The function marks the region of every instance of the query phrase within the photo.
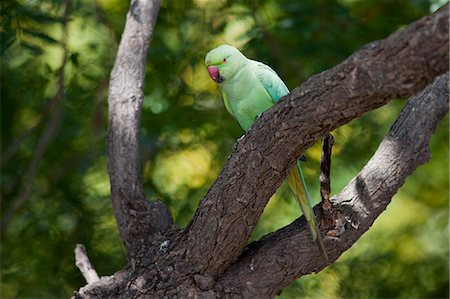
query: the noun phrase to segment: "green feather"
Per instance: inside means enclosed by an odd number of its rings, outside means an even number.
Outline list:
[[[270,96],[274,103],[278,101],[282,97],[288,94],[289,92],[288,88],[276,73],[275,71],[268,66],[262,63],[255,61],[254,65],[254,70],[255,74],[264,87],[267,92]]]
[[[281,98],[289,93],[289,91],[286,85],[272,68],[260,62],[248,59],[234,47],[227,45],[223,45],[210,51],[205,58],[205,63],[207,67],[212,66],[217,67],[221,77],[220,85],[225,106],[228,111],[239,123],[245,131],[249,130],[257,117],[272,106]],[[318,243],[321,252],[326,259],[327,257],[324,247],[311,205],[309,196],[306,189],[306,185],[300,165],[298,160],[296,165],[290,173],[287,179],[294,197],[296,198],[305,217],[308,222],[313,239]]]
[[[226,109],[233,118],[235,118],[231,107],[229,101],[228,102],[227,98],[225,94],[223,94],[223,101]]]

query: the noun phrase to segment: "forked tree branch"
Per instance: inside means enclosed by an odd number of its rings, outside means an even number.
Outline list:
[[[236,263],[230,267],[219,281],[220,289],[225,289],[232,293],[236,293],[248,298],[260,298],[273,297],[293,280],[303,275],[319,271],[333,262],[356,242],[371,226],[380,213],[384,211],[394,195],[403,184],[405,180],[416,168],[430,160],[429,141],[438,124],[447,113],[449,108],[449,73],[440,76],[421,92],[410,98],[408,102],[373,156],[355,178],[344,188],[342,192],[331,199],[335,211],[336,223],[344,224],[338,230],[342,233],[338,236],[324,240],[330,260],[323,259],[308,234],[308,227],[304,217],[250,245]],[[323,216],[319,213],[319,223]]]
[[[194,275],[197,286],[206,291],[183,287],[173,290],[180,278],[174,277],[169,280],[161,274],[156,280],[164,289],[142,287],[149,281],[155,281],[153,275],[146,278],[140,276],[138,284],[128,268],[110,277],[106,277],[75,292],[74,298],[121,297],[159,297],[169,294],[176,294],[180,297],[219,298],[272,298],[284,287],[297,277],[313,272],[319,271],[331,263],[356,242],[385,208],[404,181],[419,165],[425,163],[430,157],[428,145],[430,138],[438,123],[448,111],[449,92],[448,87],[449,73],[437,78],[433,83],[420,93],[411,98],[372,158],[363,169],[344,189],[341,193],[331,199],[337,223],[344,224],[338,229],[342,232],[334,238],[325,238],[325,244],[331,254],[330,262],[323,259],[309,236],[307,224],[304,217],[250,245],[239,258],[217,281],[201,275]],[[184,266],[171,264],[172,271],[178,273],[174,268]],[[319,221],[324,217],[318,213]],[[164,266],[163,254],[160,260]],[[317,205],[316,212],[321,212]]]
[[[74,296],[86,298],[108,297],[115,298],[159,297],[214,298],[232,295],[261,298],[273,295],[298,276],[322,269],[327,265],[310,239],[303,218],[255,243],[242,254],[248,239],[268,200],[284,179],[297,157],[316,141],[334,129],[369,111],[386,104],[391,98],[411,96],[432,82],[434,78],[448,71],[448,5],[433,14],[418,21],[393,34],[386,39],[367,45],[336,67],[311,78],[264,114],[238,143],[219,176],[200,203],[193,220],[183,232],[170,235],[161,243],[151,233],[162,232],[171,225],[170,215],[162,204],[146,202],[139,174],[137,131],[142,103],[142,88],[147,46],[156,16],[155,7],[159,7],[159,1],[136,0],[132,3],[111,79],[109,102],[109,146],[110,154],[109,167],[113,205],[121,234],[131,258],[130,266],[110,277],[105,277],[81,289]],[[434,97],[439,95],[431,87],[422,94],[433,106],[412,99],[373,159],[386,159],[387,172],[370,162],[339,196],[332,198],[333,212],[339,226],[328,228],[339,232],[324,242],[332,261],[353,244],[384,208],[403,181],[427,156],[417,156],[414,152],[427,153],[426,144],[442,112],[442,107],[434,109],[434,104],[441,105]],[[427,133],[414,138],[418,129],[425,129]],[[321,221],[321,208],[316,206],[316,213]],[[419,107],[428,113],[416,115]],[[419,124],[409,122],[420,118]],[[347,215],[352,222],[346,225]],[[322,223],[323,236],[327,234]],[[440,84],[434,86],[442,91]],[[401,162],[407,158],[407,165]]]
[[[425,87],[438,75],[448,71],[448,16],[448,5],[433,14],[413,23],[383,40],[368,44],[337,66],[311,78],[280,101],[271,109],[262,115],[249,132],[236,143],[235,149],[216,180],[200,203],[193,220],[186,232],[186,236],[179,244],[188,251],[191,264],[199,273],[213,277],[221,274],[235,261],[242,252],[250,235],[270,197],[281,184],[297,157],[315,142],[336,128],[369,111],[388,103],[391,98],[410,96]],[[329,255],[336,256],[335,252],[330,250]],[[309,253],[314,257],[319,251]],[[307,240],[308,234],[303,237]]]

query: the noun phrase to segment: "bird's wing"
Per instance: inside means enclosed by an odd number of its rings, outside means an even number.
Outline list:
[[[288,94],[289,90],[285,84],[274,70],[268,66],[260,62],[256,61],[252,61],[254,73],[274,102],[275,103],[282,97]]]

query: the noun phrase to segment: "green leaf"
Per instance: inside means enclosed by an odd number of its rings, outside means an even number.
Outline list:
[[[34,44],[30,43],[26,41],[21,41],[20,43],[22,47],[26,48],[27,49],[32,52],[33,55],[42,55],[43,53],[44,52],[42,48]]]
[[[45,42],[53,44],[59,44],[59,41],[58,41],[47,34],[45,33],[32,30],[26,28],[22,28],[24,34],[43,40]]]

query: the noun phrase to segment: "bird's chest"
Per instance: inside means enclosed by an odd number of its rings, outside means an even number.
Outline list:
[[[229,103],[234,116],[244,130],[248,130],[254,122],[258,116],[272,106],[273,102],[268,94],[260,82],[255,82],[254,80],[250,80],[250,82],[236,82],[236,84],[232,84],[223,87],[223,91]]]

